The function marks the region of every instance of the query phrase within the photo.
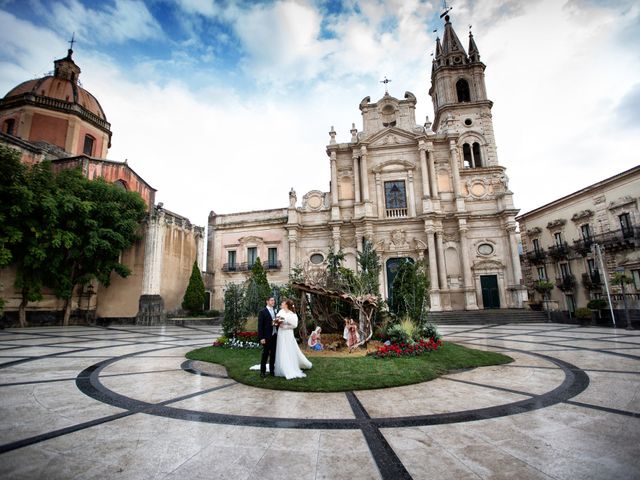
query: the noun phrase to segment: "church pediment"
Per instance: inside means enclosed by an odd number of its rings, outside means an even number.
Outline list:
[[[376,133],[369,139],[367,141],[369,148],[384,147],[391,147],[399,145],[417,145],[417,141],[412,133],[398,128],[387,128]]]

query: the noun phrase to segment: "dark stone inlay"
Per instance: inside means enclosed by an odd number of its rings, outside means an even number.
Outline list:
[[[564,403],[585,408],[593,409],[615,414],[633,417],[636,418],[640,418],[640,413],[623,410],[602,406],[575,401],[568,400],[564,402]]]
[[[230,378],[226,375],[219,375],[206,372],[198,369],[193,366],[193,360],[187,360],[181,364],[180,368],[185,372],[197,375],[216,378]]]
[[[378,428],[370,422],[363,422],[361,426],[361,430],[382,478],[391,480],[400,479],[411,479],[411,476],[402,463],[395,452],[386,440]],[[346,396],[356,419],[365,420],[370,419],[370,416],[357,397],[354,392],[346,392]]]

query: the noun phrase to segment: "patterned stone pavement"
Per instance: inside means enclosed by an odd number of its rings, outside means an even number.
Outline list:
[[[75,327],[0,330],[0,478],[19,478],[234,479],[417,478],[460,479],[628,479],[640,477],[640,332],[550,324],[442,326],[446,340],[507,353],[516,360],[512,364],[456,372],[427,383],[390,389],[325,394],[270,391],[248,387],[229,379],[222,367],[184,360],[185,352],[208,343],[220,333],[218,327]]]

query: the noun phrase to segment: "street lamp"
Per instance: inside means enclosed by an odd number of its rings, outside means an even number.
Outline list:
[[[608,300],[612,319],[614,328],[616,327],[615,317],[610,292],[607,272],[604,264],[602,252],[604,250],[595,242],[591,245],[594,252],[594,255],[598,258],[601,269],[603,273],[604,282]]]

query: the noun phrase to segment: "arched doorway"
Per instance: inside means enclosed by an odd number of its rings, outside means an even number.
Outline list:
[[[402,263],[408,261],[412,263],[415,261],[409,257],[399,257],[397,258],[391,258],[386,261],[387,288],[387,300],[390,301],[392,297],[393,282],[395,278],[397,272],[399,268]]]

